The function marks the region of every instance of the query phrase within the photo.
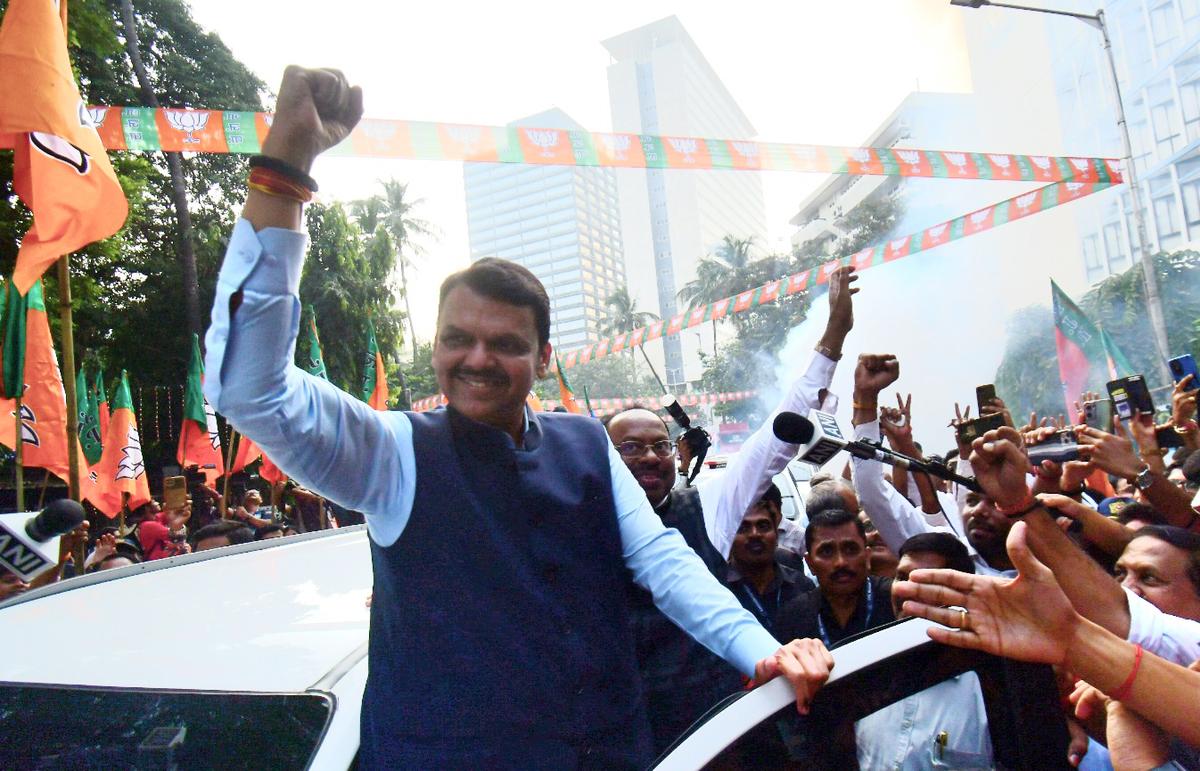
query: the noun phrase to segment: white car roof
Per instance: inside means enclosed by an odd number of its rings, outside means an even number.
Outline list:
[[[370,610],[364,605],[373,585],[370,554],[364,526],[241,545],[116,569],[65,581],[0,605],[5,653],[0,659],[0,682],[256,692],[299,692],[348,669],[365,654]]]

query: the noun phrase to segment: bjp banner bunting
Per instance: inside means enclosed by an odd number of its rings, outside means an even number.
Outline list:
[[[36,280],[60,257],[115,234],[125,223],[129,207],[92,119],[74,81],[67,49],[67,0],[11,0],[0,24],[0,148],[15,149],[13,189],[33,213],[33,223],[22,239],[12,280],[20,292],[28,293]]]
[[[374,409],[383,411],[387,410],[388,390],[386,379],[386,372],[380,351],[377,344],[373,322],[368,318],[368,333],[367,348],[362,386],[362,398]]]
[[[13,331],[12,335],[6,334],[3,352],[5,385],[15,377],[13,393],[22,392],[21,423],[23,466],[44,468],[67,482],[69,475],[66,399],[57,358],[54,350],[44,304],[41,281],[35,281],[27,295],[20,296],[10,282],[7,288],[8,299],[5,303],[6,328]],[[11,449],[16,449],[16,403],[14,398],[0,399],[0,442]],[[9,323],[15,314],[20,314],[26,320],[21,325]],[[80,468],[86,468],[86,460],[80,455]]]
[[[585,414],[584,409],[578,405],[574,392],[567,379],[556,353],[555,358],[555,363],[556,367],[555,372],[559,389],[560,401],[567,411],[573,414]]]
[[[204,373],[198,335],[192,333],[193,344],[185,392],[182,423],[177,451],[177,461],[182,469],[196,464],[204,474],[208,485],[215,489],[216,480],[225,473],[215,412],[203,395],[202,386]]]
[[[102,454],[103,442],[100,430],[98,409],[88,387],[85,370],[80,368],[76,380],[76,390],[78,409],[79,438],[83,453],[89,467],[99,461]]]
[[[104,450],[100,461],[92,470],[100,487],[100,501],[92,500],[98,509],[111,518],[119,514],[124,504],[123,494],[128,494],[127,507],[133,509],[151,500],[135,413],[133,407],[127,374],[123,371],[113,398],[112,409],[108,430],[104,438]]]

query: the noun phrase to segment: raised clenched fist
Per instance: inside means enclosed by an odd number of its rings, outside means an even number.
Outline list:
[[[263,154],[278,158],[307,173],[318,155],[345,139],[360,119],[363,111],[361,87],[351,87],[343,74],[335,69],[307,69],[291,64],[285,71],[271,127],[263,146]]]

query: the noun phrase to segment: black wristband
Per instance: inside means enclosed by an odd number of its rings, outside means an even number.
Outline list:
[[[282,175],[299,184],[314,193],[318,192],[318,185],[312,177],[299,169],[280,159],[271,156],[255,155],[249,159],[250,168],[264,168]]]

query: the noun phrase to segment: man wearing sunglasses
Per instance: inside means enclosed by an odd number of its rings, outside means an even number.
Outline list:
[[[665,526],[676,528],[721,584],[727,584],[731,546],[746,513],[761,500],[775,477],[795,455],[796,447],[778,440],[772,432],[773,415],[785,410],[805,414],[819,406],[834,411],[837,401],[827,392],[846,337],[853,325],[854,268],[844,265],[833,272],[829,279],[829,319],[806,372],[796,381],[775,412],[750,436],[719,477],[708,479],[701,474],[695,487],[676,487],[677,454],[666,423],[658,413],[640,406],[614,414],[605,420],[610,440]],[[740,677],[729,665],[689,637],[656,608],[648,592],[630,584],[631,621],[656,749],[660,751],[710,707],[738,688]]]

